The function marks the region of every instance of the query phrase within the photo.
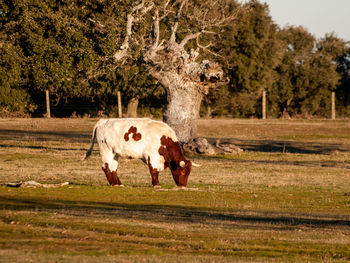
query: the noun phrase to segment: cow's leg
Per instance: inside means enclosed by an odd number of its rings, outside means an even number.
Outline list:
[[[158,178],[159,172],[157,168],[153,168],[151,159],[150,158],[149,156],[148,159],[148,165],[149,169],[152,179],[152,183],[153,187],[160,187],[159,180]]]
[[[112,154],[107,154],[102,156],[102,163],[103,161],[102,170],[103,170],[110,185],[114,186],[115,185],[123,186],[120,180],[117,175],[117,171],[118,163],[115,159],[114,161],[114,155]]]

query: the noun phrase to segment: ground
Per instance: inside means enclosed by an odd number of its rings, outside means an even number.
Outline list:
[[[334,262],[349,262],[350,255],[350,120],[199,120],[199,135],[213,142],[218,139],[233,142],[245,150],[242,154],[234,156],[213,156],[189,157],[201,167],[194,167],[189,179],[188,190],[177,190],[169,170],[160,174],[161,189],[153,189],[147,166],[138,160],[121,160],[118,174],[126,187],[110,187],[101,169],[101,161],[96,147],[91,158],[86,161],[81,161],[90,145],[91,133],[96,119],[0,119],[0,219],[0,262],[94,262],[102,260],[106,262]],[[24,181],[34,180],[41,183],[54,183],[71,182],[66,186],[55,188],[5,187],[5,183]]]

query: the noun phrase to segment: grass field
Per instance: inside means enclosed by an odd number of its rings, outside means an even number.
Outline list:
[[[350,262],[350,120],[331,121],[325,120],[199,120],[199,134],[211,141],[231,141],[245,150],[242,154],[236,156],[190,157],[201,167],[194,167],[189,178],[189,190],[177,190],[169,171],[165,171],[160,175],[161,190],[153,190],[147,166],[138,160],[120,160],[119,176],[126,187],[109,187],[101,168],[100,158],[96,147],[91,158],[85,162],[81,160],[90,144],[91,132],[96,119],[0,119],[0,215],[0,262],[337,262]],[[54,183],[71,182],[67,186],[52,188],[6,187],[6,183],[34,180],[41,183]]]

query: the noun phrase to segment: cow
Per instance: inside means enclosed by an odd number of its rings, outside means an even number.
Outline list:
[[[145,118],[126,118],[124,119],[102,119],[97,122],[93,129],[91,145],[84,158],[85,160],[90,156],[94,146],[95,138],[98,144],[102,161],[102,168],[111,187],[115,185],[124,186],[117,175],[118,161],[119,157],[125,158],[140,159],[148,166],[152,180],[153,187],[160,187],[158,177],[159,173],[169,166],[174,180],[177,186],[186,187],[192,165],[191,161],[185,158],[180,144],[173,129],[169,127],[166,123]]]

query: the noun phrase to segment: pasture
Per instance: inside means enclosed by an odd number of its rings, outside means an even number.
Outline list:
[[[228,140],[245,149],[242,154],[234,156],[198,156],[189,158],[202,166],[193,168],[189,178],[188,190],[177,190],[168,169],[161,173],[159,179],[163,189],[157,190],[152,188],[148,167],[138,160],[121,160],[117,174],[126,187],[109,187],[101,168],[97,145],[89,161],[80,161],[90,145],[91,131],[97,119],[0,119],[0,262],[233,262],[350,262],[350,120],[199,120],[199,135],[214,141],[219,138],[224,142]],[[6,183],[31,181],[49,184],[69,182],[69,185],[56,188],[30,187],[7,187]]]

